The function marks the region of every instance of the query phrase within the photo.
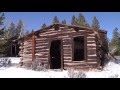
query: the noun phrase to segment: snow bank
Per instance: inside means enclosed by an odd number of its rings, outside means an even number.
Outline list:
[[[58,71],[54,72],[56,71],[45,71],[47,72],[41,71],[37,71],[27,70],[23,68],[9,67],[11,68],[3,69],[5,70],[0,70],[0,78],[63,78],[61,77],[65,78],[69,77],[67,75],[67,71],[62,71],[64,72]]]
[[[117,63],[112,61],[111,61],[106,65],[102,71],[100,71],[98,70],[85,72],[87,76],[87,78],[120,78],[120,62],[119,64],[120,60],[118,60]]]
[[[0,68],[0,78],[69,78],[69,72],[66,70],[61,71],[59,70],[54,70],[40,71],[26,70],[28,69],[18,67],[17,63],[18,64],[20,60],[20,58],[10,58],[12,62],[12,63],[16,63],[16,66],[15,66]],[[85,71],[82,73],[85,73],[87,79],[88,78],[120,78],[120,60],[118,60],[117,63],[115,62],[110,61],[105,67],[102,71],[98,70]]]

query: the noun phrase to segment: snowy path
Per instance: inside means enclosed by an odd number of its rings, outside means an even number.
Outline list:
[[[12,63],[14,64],[13,66],[4,68],[5,67],[0,68],[0,78],[69,78],[68,73],[68,71],[56,71],[50,70],[43,72],[45,71],[37,71],[29,70],[22,68],[18,67],[18,65],[17,65],[19,62],[19,58],[12,58]],[[106,66],[103,71],[97,70],[85,72],[86,76],[86,78],[120,78],[120,61],[119,64],[117,64],[114,62],[109,62]]]

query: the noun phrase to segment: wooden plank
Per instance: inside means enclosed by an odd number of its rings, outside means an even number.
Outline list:
[[[95,41],[95,38],[87,38],[87,41]]]
[[[97,59],[97,57],[95,56],[87,56],[87,59]]]
[[[97,50],[87,50],[87,54],[89,55],[98,53],[95,51]]]

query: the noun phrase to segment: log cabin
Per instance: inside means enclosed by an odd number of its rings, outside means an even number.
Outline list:
[[[19,56],[21,57],[21,61],[20,61],[22,64],[23,65],[29,66],[36,61],[41,64],[46,66],[47,69],[67,69],[71,68],[75,69],[88,68],[96,68],[99,66],[100,66],[101,61],[105,61],[100,59],[101,55],[105,57],[105,53],[101,52],[99,55],[99,48],[98,42],[97,44],[98,39],[95,34],[93,29],[89,28],[72,25],[68,25],[56,23],[39,30],[33,32],[26,36],[17,40],[20,45],[19,49],[20,47]],[[99,30],[98,32],[100,36],[100,38],[103,44],[103,47],[107,50],[108,50],[107,37],[107,31],[103,30]]]

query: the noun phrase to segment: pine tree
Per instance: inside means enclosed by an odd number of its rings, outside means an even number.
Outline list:
[[[77,25],[76,21],[76,17],[74,15],[72,16],[71,25]]]
[[[5,19],[4,13],[0,12],[0,37],[2,37],[3,36],[5,32],[3,27],[2,27],[4,23],[4,19]]]
[[[6,41],[4,39],[5,29],[3,28],[5,16],[4,17],[4,13],[0,12],[0,56],[3,56],[5,53],[5,49],[4,45]]]
[[[64,20],[63,19],[62,24],[66,24],[66,20]]]
[[[9,27],[8,30],[8,38],[11,38],[16,36],[16,31],[15,24],[12,22]]]
[[[4,13],[0,12],[0,28],[3,24],[4,26],[4,20],[5,18]]]
[[[20,38],[25,36],[26,30],[25,32],[24,26],[22,20],[19,20],[18,24],[16,28],[16,36]]]
[[[46,26],[45,22],[42,26],[42,28],[45,28]]]
[[[97,18],[94,16],[92,23],[92,26],[93,30],[98,31],[100,28],[99,22]]]
[[[86,20],[85,21],[85,17],[80,13],[78,18],[77,19],[77,25],[80,26],[86,27],[90,27]]]
[[[111,40],[110,47],[112,47],[116,48],[115,53],[116,55],[120,55],[120,35],[118,29],[119,28],[115,28],[113,31],[113,35]]]
[[[54,25],[55,23],[59,23],[58,17],[56,15],[53,20]]]

